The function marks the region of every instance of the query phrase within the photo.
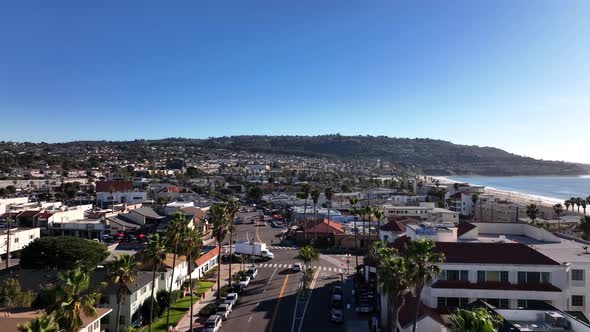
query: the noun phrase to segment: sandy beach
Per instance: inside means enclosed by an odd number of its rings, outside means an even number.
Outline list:
[[[524,193],[511,191],[498,190],[487,186],[484,190],[484,195],[491,195],[497,198],[521,204],[526,205],[533,203],[538,205],[547,206],[552,206],[558,203],[563,204],[563,200]],[[459,182],[443,177],[437,176],[432,178],[439,180],[442,184],[451,184]]]

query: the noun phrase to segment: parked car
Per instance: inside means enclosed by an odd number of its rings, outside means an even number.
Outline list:
[[[341,296],[343,295],[343,290],[341,286],[333,286],[332,289],[332,294],[337,294]]]
[[[239,295],[243,295],[246,291],[246,287],[240,282],[241,283],[234,284],[232,288],[232,290],[233,292],[238,294]]]
[[[337,294],[333,294],[331,298],[330,307],[334,309],[342,309],[342,295]]]
[[[250,276],[246,275],[243,275],[239,281],[239,284],[242,284],[244,287],[245,289],[249,284],[251,279]]]
[[[231,307],[229,304],[225,303],[221,304],[220,304],[217,309],[216,314],[217,315],[221,316],[223,320],[227,320],[229,315],[231,312]]]
[[[218,315],[211,315],[206,321],[204,325],[203,332],[218,332],[220,329],[222,325],[222,317]]]
[[[255,266],[252,267],[248,269],[246,274],[252,279],[255,279],[258,273],[258,271],[257,267],[253,267]]]
[[[293,272],[301,272],[302,270],[302,264],[300,263],[294,263],[292,269]]]
[[[330,320],[335,323],[342,323],[344,319],[343,318],[343,312],[341,309],[337,309],[333,308],[330,311]]]
[[[225,298],[224,303],[229,304],[233,307],[234,306],[235,306],[238,300],[238,294],[236,293],[228,293]]]

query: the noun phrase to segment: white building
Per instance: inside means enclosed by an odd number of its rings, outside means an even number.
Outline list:
[[[436,208],[434,203],[428,202],[421,202],[419,206],[399,206],[386,204],[382,205],[382,209],[385,213],[386,217],[395,216],[399,217],[403,216],[408,217],[418,217],[425,221],[440,222],[446,222],[459,223],[459,213],[454,211],[440,208]]]
[[[21,250],[36,239],[40,237],[40,228],[10,228],[10,253]],[[7,242],[8,234],[7,230],[0,230],[0,255],[5,255],[7,252]]]
[[[8,209],[10,206],[15,205],[24,204],[28,203],[28,197],[17,197],[13,198],[0,198],[0,215],[5,213]]]

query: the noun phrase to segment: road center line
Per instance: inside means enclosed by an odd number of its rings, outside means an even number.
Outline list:
[[[273,315],[271,320],[270,331],[271,332],[273,331],[274,323],[277,315],[281,300],[289,277],[289,275],[286,275],[279,294],[277,299],[277,303],[274,310]]]
[[[250,316],[248,322],[249,324],[251,322],[252,318],[252,316]]]
[[[278,269],[278,266],[274,271],[266,285],[265,288],[264,288],[262,293],[265,293],[267,289],[267,288],[270,284],[275,274]]]

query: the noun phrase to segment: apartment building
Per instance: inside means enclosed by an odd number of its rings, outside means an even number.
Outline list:
[[[115,204],[135,204],[144,202],[146,199],[146,193],[141,191],[137,191],[134,189],[132,181],[127,181],[118,180],[114,181],[100,181],[96,182],[96,197],[97,205],[102,207],[105,206],[109,206]]]
[[[10,235],[8,235],[8,231],[4,229],[0,231],[0,255],[6,255],[7,252],[8,236],[10,237],[10,252],[13,253],[21,250],[36,239],[40,237],[40,228],[28,228],[20,227],[18,228],[10,228]]]
[[[459,222],[459,213],[454,211],[435,207],[435,203],[429,202],[421,202],[419,206],[401,206],[386,204],[382,205],[382,209],[385,213],[385,217],[397,216],[414,217],[418,217],[425,221],[437,222],[442,223],[442,222],[457,223]]]

